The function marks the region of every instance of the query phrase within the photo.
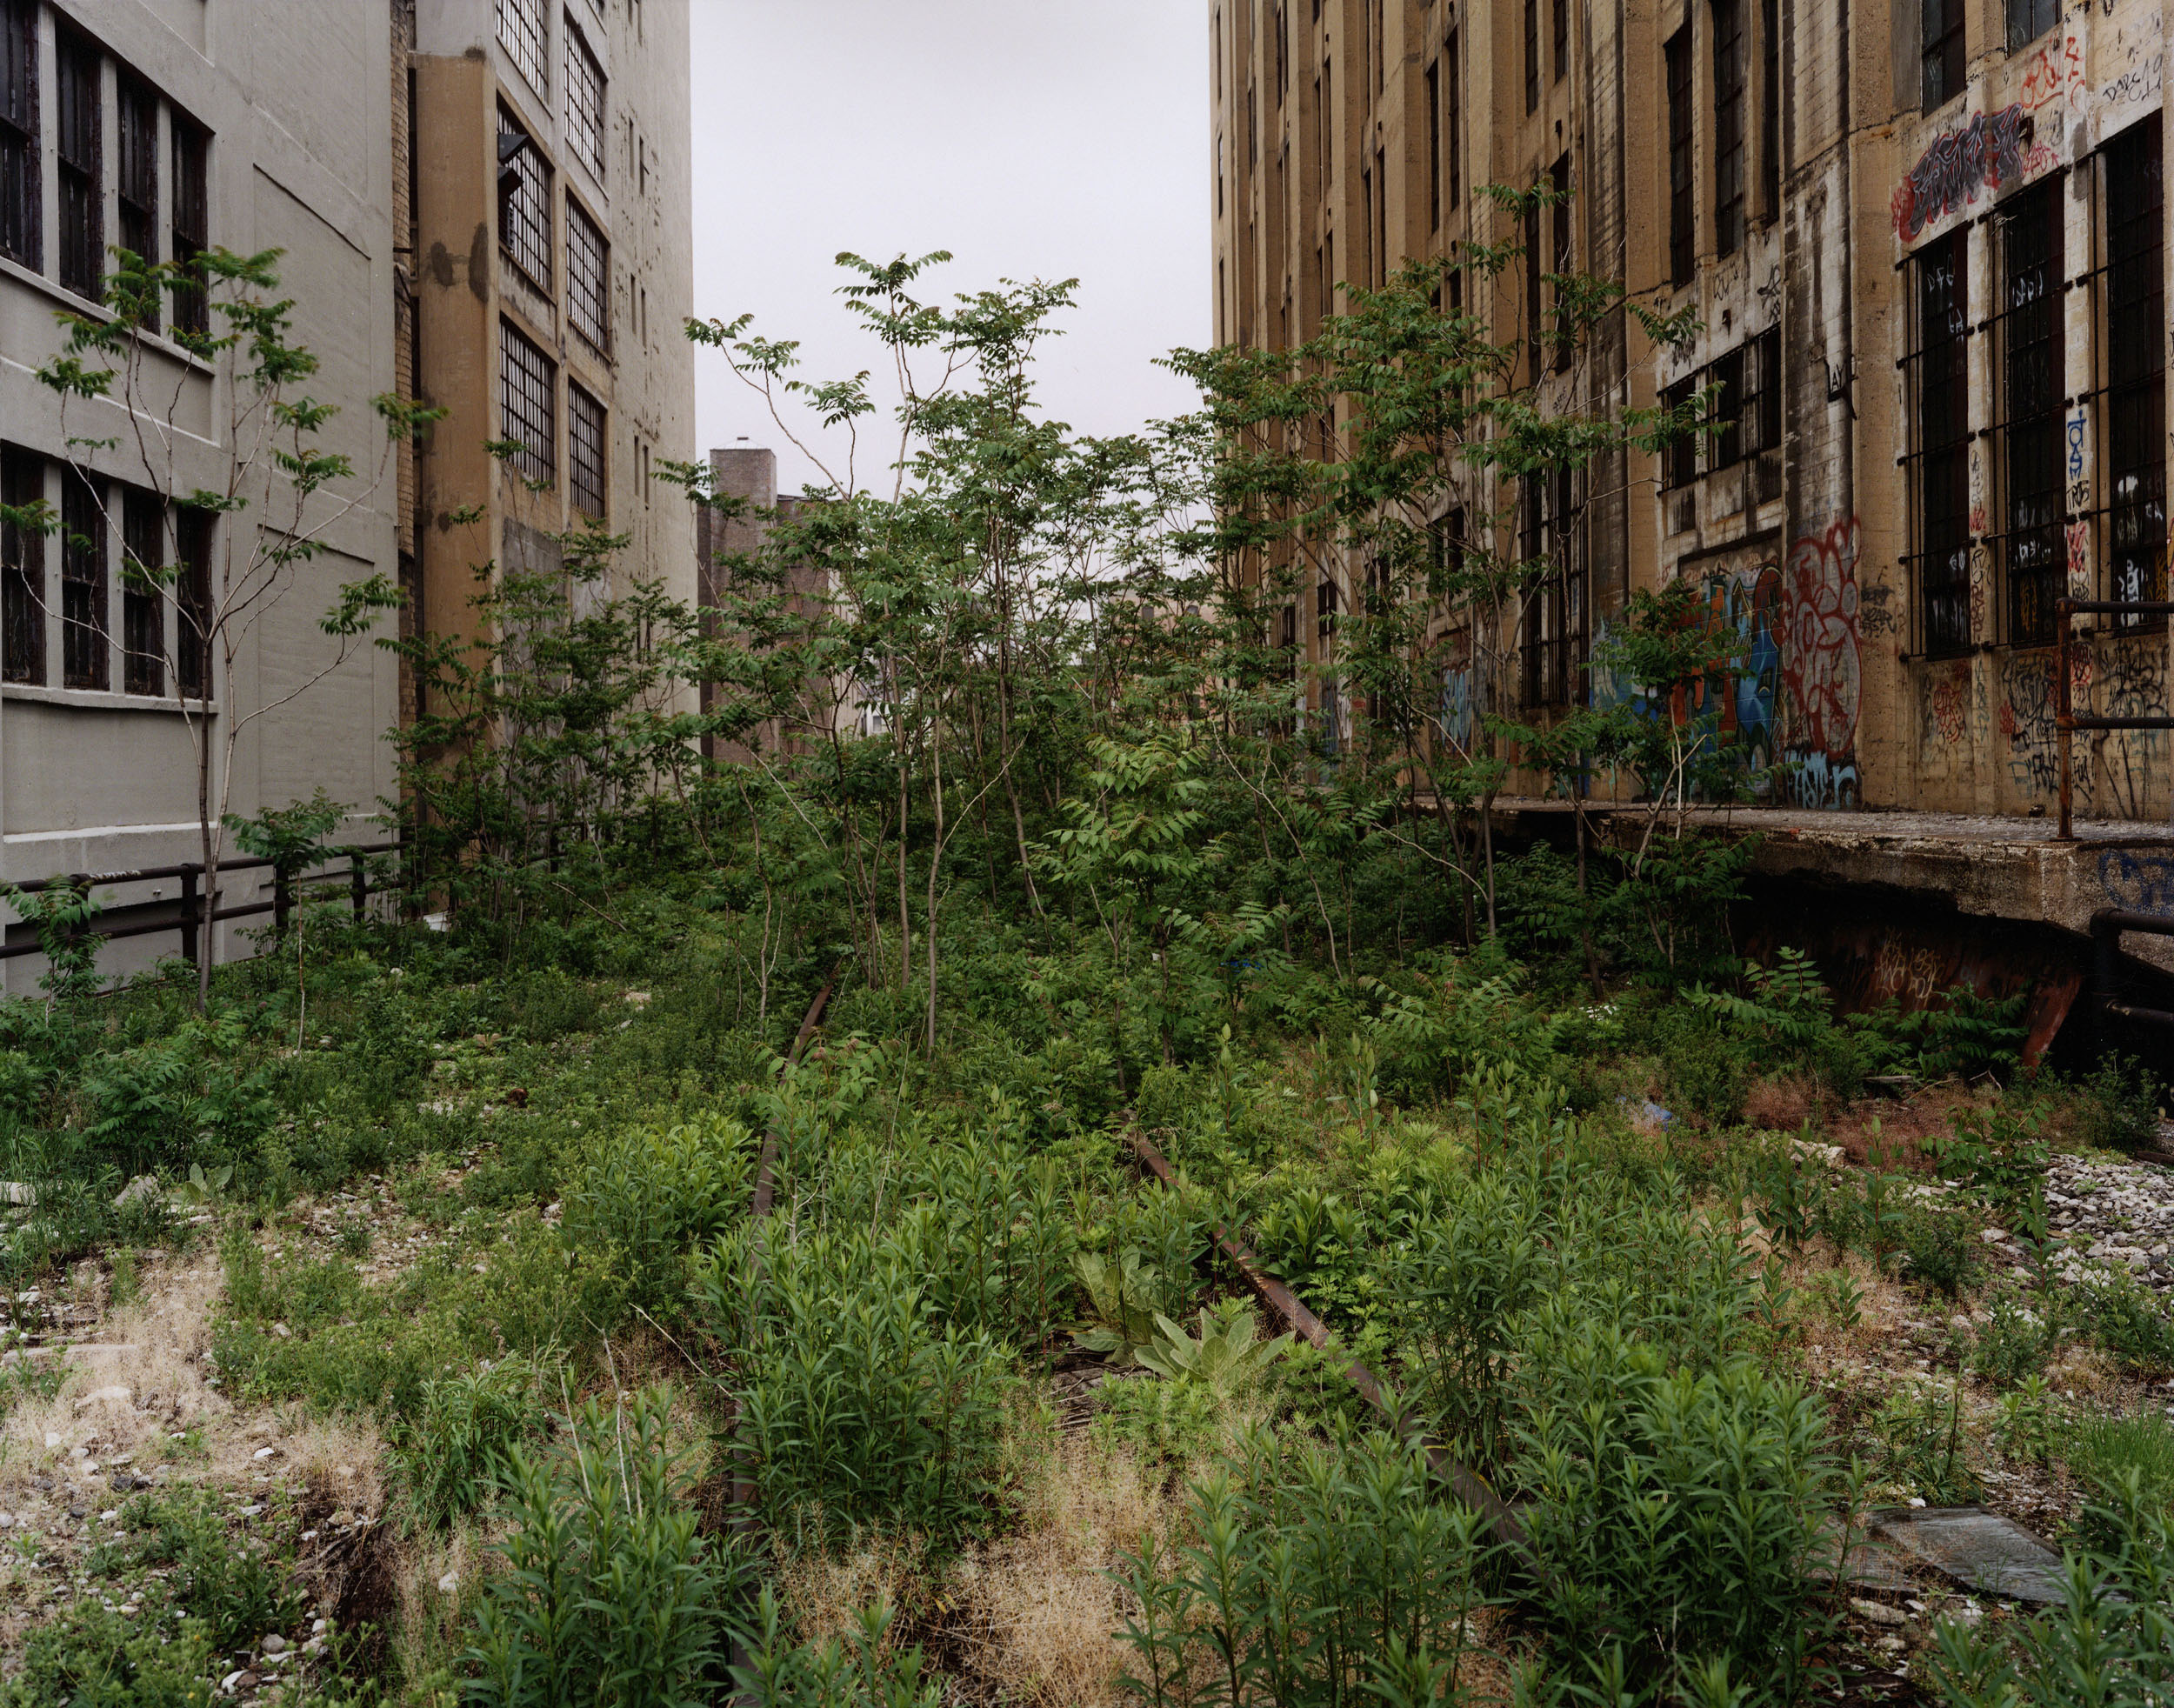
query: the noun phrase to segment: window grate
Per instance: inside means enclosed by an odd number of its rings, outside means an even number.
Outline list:
[[[2157,113],[2126,130],[2104,146],[2106,276],[2104,291],[2108,356],[2105,451],[2108,477],[2109,597],[2117,601],[2162,601],[2168,597],[2164,408],[2165,312],[2162,238],[2164,207],[2161,119]],[[2164,626],[2164,618],[2125,612],[2116,617],[2116,627],[2126,630]]]
[[[163,504],[155,494],[131,490],[124,495],[123,508],[123,687],[129,694],[155,696],[163,693],[164,684],[163,591],[161,579],[164,564],[164,518]]]
[[[604,404],[579,385],[569,381],[567,399],[570,494],[576,509],[599,524],[608,517],[606,444],[607,418]]]
[[[1971,646],[1968,383],[1967,343],[1969,331],[1964,264],[1967,230],[1958,230],[1922,249],[1912,263],[1917,348],[1906,360],[1912,370],[1917,432],[1915,497],[1921,644],[1933,657],[1965,653]]]
[[[63,685],[70,688],[103,690],[110,686],[108,630],[109,589],[109,555],[103,488],[72,468],[63,476],[62,599]]]
[[[41,171],[37,47],[37,9],[32,0],[0,0],[0,253],[36,271],[43,266]]]
[[[1550,207],[1551,270],[1558,276],[1569,275],[1574,267],[1572,212],[1570,198],[1570,169],[1567,151],[1557,158],[1550,170],[1550,188],[1555,198]],[[1560,286],[1556,290],[1556,324],[1554,330],[1552,365],[1556,371],[1567,371],[1571,364],[1573,338],[1563,310]]]
[[[43,607],[44,595],[45,534],[36,527],[0,524],[0,677],[11,683],[42,684],[45,677]],[[24,510],[43,500],[43,461],[33,453],[10,450],[0,453],[0,504]]]
[[[1523,16],[1524,63],[1524,99],[1526,113],[1532,113],[1537,109],[1542,84],[1541,50],[1538,0],[1524,0]]]
[[[170,110],[172,192],[170,259],[178,266],[189,269],[209,244],[208,194],[209,136],[202,129]],[[202,335],[209,330],[208,301],[203,287],[182,285],[173,290],[172,320],[176,330]]]
[[[1440,228],[1443,207],[1443,143],[1441,68],[1439,60],[1428,63],[1424,78],[1427,131],[1429,230],[1437,231]]]
[[[1671,284],[1679,287],[1690,283],[1695,266],[1695,197],[1693,145],[1692,50],[1691,29],[1688,23],[1669,39],[1664,50],[1669,155],[1670,207],[1670,259]]]
[[[556,479],[555,371],[544,352],[510,324],[501,322],[502,437],[521,447],[511,459],[513,467],[524,479],[539,485],[549,485]]]
[[[1462,164],[1463,99],[1460,70],[1460,46],[1457,30],[1449,31],[1444,53],[1446,90],[1447,203],[1453,210],[1460,204],[1462,186]]]
[[[1744,239],[1746,186],[1745,108],[1746,83],[1742,0],[1713,0],[1714,53],[1716,247],[1721,256],[1734,254]]]
[[[607,102],[606,79],[602,66],[570,15],[564,19],[567,67],[567,133],[571,151],[590,170],[599,185],[605,181]]]
[[[1587,622],[1581,477],[1572,470],[1558,468],[1544,476],[1527,476],[1520,483],[1522,556],[1545,564],[1527,590],[1522,635],[1523,704],[1530,709],[1571,705],[1582,700],[1581,684]]]
[[[551,289],[551,203],[550,171],[525,130],[502,107],[499,117],[499,239],[502,250],[536,288],[548,296]]]
[[[497,0],[497,27],[498,40],[517,70],[538,95],[548,96],[548,23],[545,0]]]
[[[70,33],[57,36],[57,57],[58,197],[60,216],[59,283],[79,296],[96,300],[102,295],[104,246],[101,180],[102,132],[101,70],[97,52]]]
[[[576,204],[570,193],[567,199],[567,306],[570,323],[599,353],[608,355],[610,348],[610,251],[607,241],[596,224]]]
[[[2001,404],[2006,418],[1998,427],[2004,490],[2003,538],[2010,642],[2018,645],[2050,644],[2056,637],[2056,603],[2064,590],[2066,572],[2062,258],[2058,180],[2049,178],[2004,203],[1997,224],[2001,268],[2000,311],[1997,319]]]

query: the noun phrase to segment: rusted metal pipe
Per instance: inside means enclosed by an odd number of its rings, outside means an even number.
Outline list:
[[[1435,1477],[1479,1514],[1496,1539],[1508,1547],[1535,1577],[1543,1575],[1523,1525],[1512,1509],[1477,1473],[1424,1438],[1424,1431],[1408,1412],[1393,1407],[1383,1383],[1364,1363],[1353,1358],[1342,1372],[1357,1391],[1402,1437],[1419,1439]],[[1325,1324],[1279,1279],[1266,1273],[1257,1256],[1227,1228],[1219,1224],[1211,1230],[1217,1245],[1262,1303],[1292,1331],[1319,1350],[1327,1351],[1333,1338]],[[1143,1164],[1166,1184],[1176,1184],[1176,1171],[1151,1143],[1136,1131],[1129,1134],[1130,1144]]]
[[[2174,937],[2174,917],[2146,914],[2128,910],[2105,909],[2094,913],[2090,923],[2093,944],[2093,997],[2101,1014],[2174,1031],[2174,1012],[2125,1004],[2119,999],[2119,965],[2122,934],[2128,931]]]

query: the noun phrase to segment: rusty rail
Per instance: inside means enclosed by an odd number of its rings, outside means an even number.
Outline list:
[[[1517,1514],[1481,1477],[1429,1440],[1408,1411],[1394,1407],[1381,1380],[1362,1362],[1354,1358],[1344,1367],[1344,1375],[1366,1402],[1404,1437],[1419,1439],[1435,1477],[1482,1517],[1492,1534],[1536,1577],[1542,1573]],[[1333,1339],[1324,1323],[1282,1281],[1266,1272],[1256,1254],[1223,1224],[1211,1230],[1217,1245],[1262,1303],[1292,1331],[1319,1350],[1328,1351]],[[1166,1185],[1177,1183],[1175,1171],[1151,1143],[1136,1131],[1128,1135],[1133,1151],[1143,1164]]]
[[[2072,737],[2077,731],[2174,730],[2174,716],[2114,717],[2076,712],[2071,705],[2071,617],[2076,615],[2174,616],[2174,600],[2090,600],[2064,597],[2057,599],[2057,697],[2056,726],[2058,737],[2058,840],[2075,841],[2072,822]]]

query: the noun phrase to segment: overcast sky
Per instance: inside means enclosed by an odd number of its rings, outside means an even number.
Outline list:
[[[1186,408],[1196,399],[1151,359],[1175,346],[1207,344],[1210,328],[1206,12],[1196,0],[692,0],[695,311],[703,319],[751,312],[765,337],[801,339],[807,375],[833,378],[877,365],[835,293],[842,249],[877,259],[947,249],[957,258],[932,277],[944,297],[1013,278],[1079,279],[1078,304],[1041,363],[1044,405],[1084,432],[1116,433]],[[713,353],[697,354],[699,447],[777,442],[762,407]],[[813,472],[779,442],[781,488],[796,490]],[[878,477],[864,448],[859,484]]]

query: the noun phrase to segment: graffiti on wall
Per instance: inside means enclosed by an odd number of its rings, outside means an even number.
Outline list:
[[[1708,631],[1736,639],[1737,667],[1731,676],[1693,685],[1680,716],[1714,715],[1719,744],[1731,761],[1747,771],[1764,771],[1777,758],[1781,664],[1781,578],[1775,563],[1762,560],[1710,571],[1704,582]]]
[[[2101,732],[2093,736],[2082,770],[2089,777],[2102,810],[2116,816],[2136,817],[2164,816],[2164,807],[2148,798],[2153,791],[2153,780],[2165,777],[2164,731]],[[2163,717],[2169,714],[2168,653],[2157,636],[2110,644],[2100,657],[2097,672],[2098,711],[2111,717]]]
[[[1992,113],[1974,114],[1966,127],[1936,137],[1897,186],[1890,204],[1896,233],[1905,242],[1914,241],[1928,225],[1951,212],[1975,204],[1981,192],[1991,194],[2055,162],[2053,150],[2037,142],[2031,115],[2019,102]]]
[[[2033,55],[2025,67],[2018,104],[2025,110],[2033,113],[2062,101],[2070,83],[2081,80],[2083,58],[2078,38],[2071,33],[2063,40],[2049,41]]]
[[[1831,808],[1857,804],[1858,796],[1854,741],[1861,701],[1857,570],[1860,529],[1853,516],[1796,542],[1789,555],[1784,589],[1787,641],[1782,671],[1789,697],[1786,757],[1797,765],[1789,786],[1802,805]]]
[[[2057,791],[2059,752],[2056,717],[2058,704],[2056,655],[2047,650],[2009,656],[2001,665],[2001,702],[1997,713],[1999,733],[2007,745],[2007,763],[2012,782],[2027,795],[2050,797]],[[2088,648],[2071,654],[2070,691],[2079,704],[2093,677],[2094,660]],[[2088,777],[2080,771],[2075,781],[2079,792],[2088,795]]]
[[[1962,746],[1968,733],[1971,697],[1971,671],[1967,664],[1958,662],[1924,677],[1921,690],[1920,740],[1927,750],[1952,750]]]
[[[2100,855],[2097,871],[2103,891],[2111,904],[2138,912],[2159,915],[2174,914],[2174,854],[2128,849],[2109,849]]]

